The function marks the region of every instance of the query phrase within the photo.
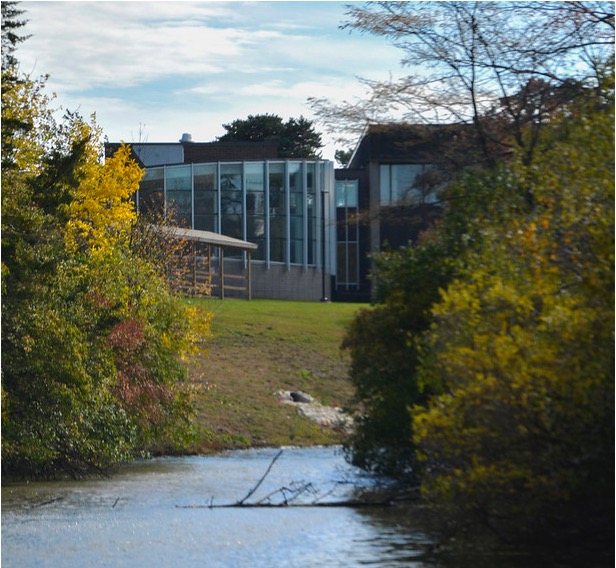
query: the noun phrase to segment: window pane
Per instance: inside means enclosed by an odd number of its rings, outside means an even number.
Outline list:
[[[198,230],[202,230],[214,232],[217,232],[217,225],[216,227],[217,216],[215,215],[201,214],[195,213],[194,228]]]
[[[269,182],[270,204],[270,215],[282,215],[285,211],[284,169],[284,164],[271,164],[269,170]]]
[[[221,193],[221,230],[222,234],[235,238],[243,239],[242,221],[243,207],[242,184],[242,169],[241,164],[223,164],[221,167],[220,179]]]
[[[246,163],[245,168],[246,188],[247,192],[264,192],[264,165],[261,161],[256,163]]]
[[[336,180],[335,185],[335,193],[336,207],[341,208],[345,207],[346,201],[346,192],[345,181]]]
[[[380,165],[380,197],[381,205],[389,205],[391,202],[391,190],[390,169],[390,165]]]
[[[290,210],[292,215],[296,215],[300,216],[303,215],[304,209],[304,205],[303,194],[293,193],[290,196]]]
[[[315,171],[316,165],[313,163],[306,163],[307,173],[307,177],[306,175],[307,183],[307,193],[309,196],[314,195],[316,191],[315,178]]]
[[[285,227],[286,207],[286,201],[284,181],[284,164],[270,164],[269,169],[269,181],[270,219],[270,260],[276,262],[285,262],[285,247],[286,231]]]
[[[172,209],[174,208],[179,212],[186,213],[190,214],[192,206],[192,197],[190,192],[182,191],[167,191],[167,195],[168,209]]]
[[[189,191],[192,189],[191,170],[191,166],[179,166],[167,167],[166,173],[167,189],[172,191],[177,190]]]
[[[291,257],[290,262],[296,264],[302,264],[304,255],[303,252],[303,240],[293,239],[291,241]]]
[[[296,162],[292,162],[288,164],[289,174],[289,181],[290,191],[292,192],[303,193],[303,186],[301,172],[301,164]]]
[[[194,199],[195,203],[195,214],[212,214],[217,213],[218,200],[217,197],[217,192],[211,191],[195,191]]]
[[[146,215],[158,216],[163,214],[164,200],[164,168],[152,168],[147,170],[140,183],[139,194],[139,211]]]
[[[357,284],[359,281],[358,275],[357,254],[357,245],[353,243],[349,243],[347,246],[347,259],[348,265],[347,282],[350,284]]]
[[[336,207],[357,207],[358,197],[358,180],[336,180]]]
[[[421,193],[415,186],[416,177],[422,173],[422,165],[395,165],[391,167],[392,171],[391,176],[391,195],[393,200],[397,202],[402,201],[408,203],[415,203],[421,200]]]
[[[358,180],[350,180],[346,182],[346,207],[358,207]]]
[[[224,192],[241,192],[242,186],[242,178],[241,164],[223,164],[221,167],[221,190]]]
[[[338,284],[347,284],[346,263],[346,247],[344,243],[338,243],[337,248],[337,278]]]
[[[195,165],[193,170],[194,174],[194,188],[196,194],[199,191],[212,191],[216,190],[216,166],[212,164],[208,165]]]

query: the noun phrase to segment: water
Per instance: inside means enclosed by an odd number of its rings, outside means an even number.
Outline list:
[[[240,451],[211,457],[164,458],[127,465],[111,478],[41,483],[14,483],[2,487],[2,535],[1,562],[3,568],[53,567],[72,568],[125,567],[292,568],[359,567],[369,566],[422,568],[549,566],[543,559],[527,555],[474,551],[467,557],[440,555],[437,536],[423,529],[408,509],[331,507],[216,508],[243,499],[265,473],[279,450]],[[272,494],[270,503],[292,498],[300,487],[307,488],[292,503],[348,500],[360,486],[371,487],[375,482],[345,463],[340,451],[332,448],[303,449],[285,449],[265,479],[248,501],[254,503]]]
[[[19,567],[158,567],[171,566],[235,567],[411,566],[425,566],[421,558],[432,539],[421,531],[409,534],[398,524],[393,511],[343,508],[209,508],[209,504],[218,505],[238,502],[260,481],[278,450],[255,450],[210,457],[163,458],[129,465],[109,479],[11,484],[2,488],[2,568]],[[331,501],[348,499],[357,483],[368,485],[372,482],[345,463],[339,451],[331,448],[285,449],[263,483],[248,501],[256,502],[282,487],[287,488],[285,495],[290,499],[298,487],[308,487],[294,502]],[[278,492],[269,501],[279,501],[284,496]]]

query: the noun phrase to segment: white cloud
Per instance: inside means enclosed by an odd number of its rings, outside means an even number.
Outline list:
[[[19,47],[17,54],[24,70],[50,74],[49,89],[58,93],[58,102],[66,108],[79,108],[84,116],[96,111],[99,122],[111,139],[129,139],[145,125],[149,141],[177,140],[182,132],[192,132],[195,140],[210,140],[223,133],[222,124],[247,115],[268,112],[286,116],[311,116],[306,100],[309,96],[329,98],[338,101],[363,95],[363,88],[355,76],[384,80],[398,65],[400,52],[380,39],[338,30],[340,21],[344,16],[343,4],[335,2],[23,2],[28,22],[25,31],[33,36]]]

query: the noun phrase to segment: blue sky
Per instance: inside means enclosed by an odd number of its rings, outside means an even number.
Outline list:
[[[35,75],[50,74],[48,89],[58,95],[55,104],[88,116],[95,111],[98,123],[110,140],[162,142],[179,140],[182,133],[189,132],[195,141],[211,141],[224,133],[223,124],[252,114],[273,113],[285,118],[303,116],[313,118],[307,97],[325,97],[335,102],[361,97],[365,90],[357,77],[380,81],[399,74],[401,52],[382,39],[338,28],[345,19],[345,7],[350,2],[186,2],[182,1],[136,2],[25,2],[20,3],[28,22],[25,32],[33,35],[16,51],[22,70]],[[322,153],[325,158],[333,159],[334,146],[329,143]]]

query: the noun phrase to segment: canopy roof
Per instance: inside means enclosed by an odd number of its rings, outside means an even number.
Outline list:
[[[250,242],[230,237],[220,234],[208,231],[181,228],[177,227],[159,227],[164,233],[171,237],[210,244],[216,246],[234,248],[240,249],[246,251],[253,251],[257,249],[258,245]]]

